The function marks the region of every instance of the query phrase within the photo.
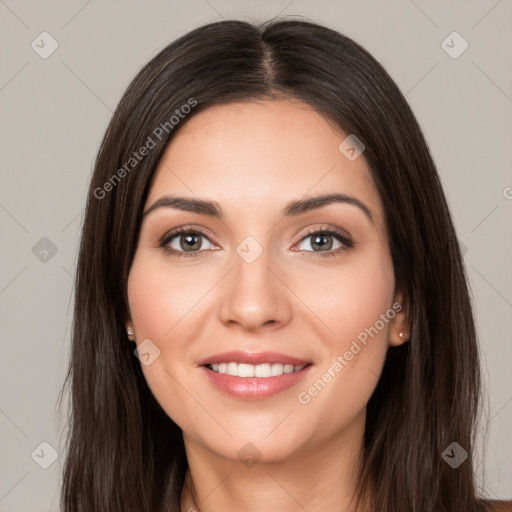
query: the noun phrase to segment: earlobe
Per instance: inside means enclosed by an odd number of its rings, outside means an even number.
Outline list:
[[[390,331],[389,338],[389,346],[399,346],[409,341],[409,337],[405,331],[403,330],[398,331],[394,330]]]
[[[400,344],[407,342],[409,340],[408,336],[403,332],[405,331],[400,331],[398,334],[398,335],[400,339]]]
[[[135,336],[133,328],[131,325],[132,324],[127,323],[126,326],[126,331],[128,339],[128,340],[133,341],[135,341]]]
[[[409,312],[408,301],[406,296],[400,291],[398,291],[395,296],[395,300],[393,304],[393,308],[396,312],[396,313],[393,319],[390,323],[389,338],[389,346],[399,346],[409,341],[410,337]]]

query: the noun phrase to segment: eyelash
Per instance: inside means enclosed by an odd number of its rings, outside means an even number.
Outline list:
[[[341,253],[348,252],[353,248],[353,242],[336,229],[331,227],[309,230],[308,230],[300,240],[300,242],[313,235],[317,235],[326,234],[332,236],[342,243],[345,246],[334,250],[324,251],[303,251],[317,254],[321,257],[328,257],[337,255]],[[163,249],[169,255],[181,257],[196,257],[201,255],[204,251],[178,251],[169,247],[168,245],[170,241],[178,235],[189,234],[199,235],[209,240],[205,234],[198,230],[181,227],[167,233],[159,240],[159,247]]]

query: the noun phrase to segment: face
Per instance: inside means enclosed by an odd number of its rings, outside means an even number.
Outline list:
[[[192,117],[170,143],[156,171],[146,203],[138,244],[128,283],[129,319],[141,352],[149,354],[141,368],[154,395],[168,415],[182,428],[185,439],[225,458],[236,460],[238,451],[249,441],[256,446],[263,461],[282,460],[343,438],[364,425],[365,408],[380,375],[388,346],[402,343],[398,333],[406,330],[403,298],[396,290],[383,206],[363,154],[350,160],[337,146],[347,137],[309,106],[298,102],[271,101],[235,103],[212,107]],[[347,200],[306,203],[314,197],[336,194]],[[176,197],[211,202],[207,208],[171,200]]]

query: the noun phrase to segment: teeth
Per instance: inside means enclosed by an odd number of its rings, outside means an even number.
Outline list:
[[[289,364],[274,363],[274,364],[265,363],[256,365],[242,363],[230,362],[228,363],[224,363],[207,365],[210,369],[218,373],[241,377],[250,377],[265,378],[277,376],[280,376],[286,373],[291,373],[299,371],[304,368],[305,365],[296,366]]]

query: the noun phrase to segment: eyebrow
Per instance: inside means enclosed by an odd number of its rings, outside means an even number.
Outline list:
[[[358,207],[368,218],[372,224],[376,224],[369,208],[361,201],[355,197],[344,194],[336,193],[315,196],[305,199],[295,200],[286,204],[281,213],[281,217],[297,216],[333,203],[340,203],[349,204]],[[154,202],[143,214],[144,217],[156,210],[162,208],[169,208],[206,215],[214,218],[223,219],[224,215],[221,207],[216,201],[176,196],[164,195]]]

